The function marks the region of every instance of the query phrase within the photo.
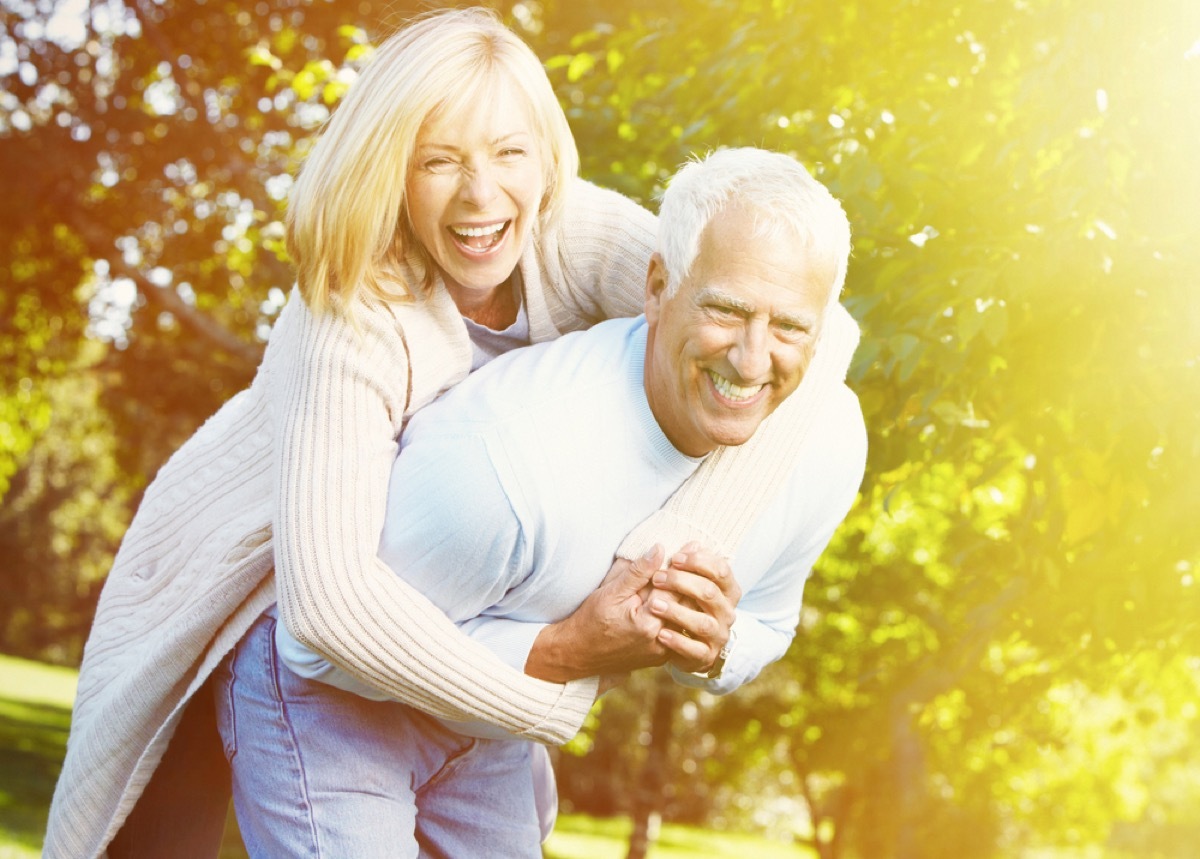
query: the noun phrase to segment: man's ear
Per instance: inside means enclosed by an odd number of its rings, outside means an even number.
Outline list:
[[[661,310],[662,303],[666,300],[666,296],[668,284],[668,274],[660,254],[656,252],[652,255],[647,270],[645,292],[644,312],[648,323],[652,325],[657,323]]]

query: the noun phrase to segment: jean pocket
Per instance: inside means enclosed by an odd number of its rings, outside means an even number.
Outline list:
[[[447,759],[436,773],[427,781],[422,790],[430,789],[442,781],[450,777],[465,763],[471,759],[471,754],[479,744],[478,739],[462,736],[463,743],[458,749],[450,753]]]
[[[217,728],[221,738],[225,757],[231,764],[237,752],[236,711],[235,699],[236,668],[235,664],[238,647],[236,647],[220,662],[214,672],[213,687]]]

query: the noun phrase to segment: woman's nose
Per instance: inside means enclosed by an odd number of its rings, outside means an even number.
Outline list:
[[[463,199],[480,209],[484,209],[497,196],[499,187],[491,165],[484,164],[472,168],[465,173],[462,184],[461,193]]]

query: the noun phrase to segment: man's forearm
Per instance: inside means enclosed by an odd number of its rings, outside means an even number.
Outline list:
[[[533,677],[553,682],[566,682],[592,675],[582,671],[581,665],[571,659],[572,655],[582,652],[583,648],[571,644],[569,632],[564,633],[561,623],[544,627],[536,638],[528,656],[524,673]]]

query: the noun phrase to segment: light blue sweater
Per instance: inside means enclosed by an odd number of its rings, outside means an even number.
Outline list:
[[[522,670],[540,629],[571,614],[601,582],[624,535],[662,505],[702,461],[683,455],[670,444],[650,412],[643,384],[646,325],[643,318],[612,320],[550,342],[512,352],[491,362],[414,417],[405,430],[392,474],[380,558],[511,666]],[[866,441],[857,399],[843,386],[816,421],[804,455],[779,494],[751,526],[731,561],[744,593],[736,619],[737,643],[720,679],[706,681],[678,671],[675,679],[722,694],[740,686],[785,652],[797,626],[805,578],[854,500],[863,471]],[[377,700],[383,695],[290,639],[280,624],[278,643],[282,659],[296,672]]]

